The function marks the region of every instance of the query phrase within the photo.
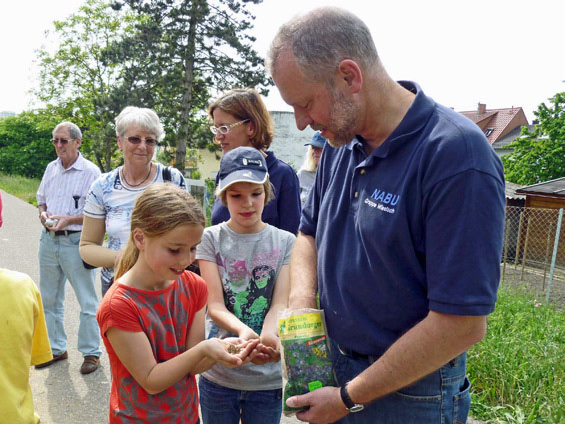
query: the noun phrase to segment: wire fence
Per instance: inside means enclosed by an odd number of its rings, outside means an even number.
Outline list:
[[[501,284],[506,285],[524,286],[539,295],[539,302],[548,302],[562,307],[565,303],[565,223],[563,223],[563,209],[549,209],[514,207],[507,206],[506,211],[506,217],[501,269]]]

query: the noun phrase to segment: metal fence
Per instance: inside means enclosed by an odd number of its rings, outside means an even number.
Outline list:
[[[554,303],[562,307],[565,302],[565,232],[563,220],[563,209],[549,209],[514,207],[507,207],[501,269],[501,284],[524,286],[539,295],[539,301]]]
[[[186,181],[188,188],[189,193],[198,200],[202,207],[205,212],[209,206],[210,202],[213,202],[212,194],[207,189],[206,181],[194,179],[190,179],[186,178]]]

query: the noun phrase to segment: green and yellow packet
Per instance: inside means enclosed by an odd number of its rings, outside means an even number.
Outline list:
[[[332,366],[324,314],[323,310],[317,309],[300,309],[298,310],[285,310],[279,313],[278,326],[279,337],[283,348],[282,357],[283,372],[287,382],[284,388],[283,403],[283,412],[286,417],[300,411],[308,408],[291,408],[286,405],[286,401],[290,396],[301,395],[325,386],[337,386]]]

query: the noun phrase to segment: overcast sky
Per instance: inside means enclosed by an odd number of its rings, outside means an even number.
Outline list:
[[[459,111],[476,109],[478,102],[487,103],[487,109],[522,106],[530,122],[537,106],[558,92],[565,91],[565,29],[562,22],[565,12],[565,0],[477,0],[473,1],[449,0],[389,0],[381,1],[359,0],[266,0],[261,4],[253,7],[256,19],[254,32],[257,38],[256,48],[263,57],[279,25],[301,12],[323,5],[334,5],[348,9],[362,18],[370,28],[380,56],[391,77],[397,80],[406,79],[418,82],[426,93],[442,104],[452,107]],[[19,112],[28,108],[30,99],[27,91],[36,84],[37,71],[33,65],[35,51],[45,42],[44,31],[52,28],[52,21],[61,20],[78,9],[84,0],[3,0],[0,9],[0,49],[2,60],[0,71],[0,111]],[[273,87],[266,101],[270,110],[288,110]]]

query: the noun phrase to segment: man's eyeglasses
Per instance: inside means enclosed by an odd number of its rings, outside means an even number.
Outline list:
[[[154,138],[142,138],[133,136],[131,137],[126,137],[125,139],[132,144],[137,145],[141,143],[141,141],[145,141],[146,146],[154,146],[157,144],[157,140]]]
[[[215,136],[219,133],[223,135],[225,135],[230,132],[229,131],[235,127],[247,122],[251,120],[250,119],[246,119],[234,123],[229,125],[225,125],[218,127],[214,126],[214,125],[210,126],[210,130]]]
[[[64,138],[57,139],[55,138],[50,141],[55,145],[57,145],[59,142],[61,145],[65,145],[69,143],[68,142],[75,140],[73,139],[62,139]]]

